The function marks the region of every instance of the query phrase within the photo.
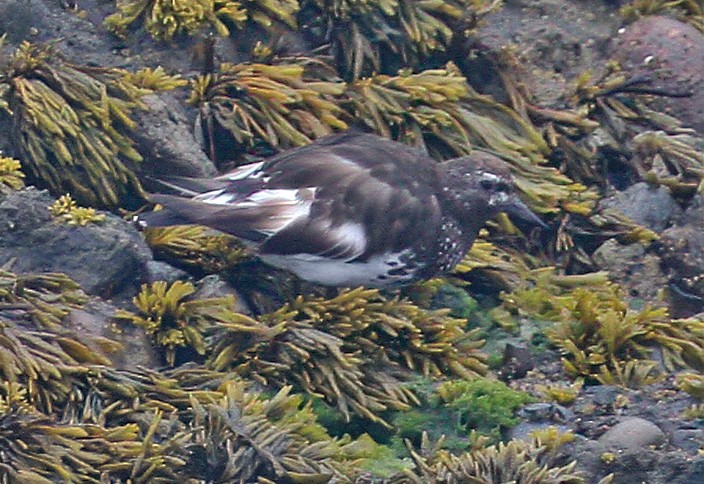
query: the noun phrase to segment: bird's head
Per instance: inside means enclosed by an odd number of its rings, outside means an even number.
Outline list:
[[[501,212],[505,212],[511,217],[544,227],[544,223],[517,195],[515,189],[515,181],[507,164],[495,156],[487,153],[477,151],[468,156],[451,160],[445,163],[441,178],[442,186],[442,196],[451,203],[458,219],[474,223],[481,221],[481,226],[485,221]]]

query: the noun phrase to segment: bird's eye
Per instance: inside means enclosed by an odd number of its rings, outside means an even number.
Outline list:
[[[509,186],[507,183],[503,182],[499,182],[498,184],[497,182],[496,189],[499,191],[505,192],[509,191]]]
[[[494,182],[490,180],[481,180],[480,182],[480,186],[485,190],[492,190],[494,187]]]

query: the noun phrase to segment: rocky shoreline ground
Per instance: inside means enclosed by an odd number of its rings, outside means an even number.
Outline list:
[[[5,386],[0,391],[0,453],[10,454],[0,473],[9,482],[166,482],[177,477],[190,482],[500,482],[523,474],[494,475],[476,470],[519,461],[487,453],[470,454],[482,445],[468,415],[487,398],[508,417],[490,415],[484,445],[513,439],[534,444],[511,452],[550,470],[523,475],[524,482],[704,483],[704,192],[704,147],[699,116],[704,46],[701,17],[682,9],[633,21],[638,2],[543,0],[486,6],[470,37],[449,42],[446,49],[424,59],[409,68],[434,67],[429,79],[444,88],[408,99],[431,110],[442,92],[443,108],[465,102],[492,128],[483,132],[465,127],[485,149],[508,145],[502,157],[513,157],[521,188],[552,229],[542,237],[523,237],[504,220],[493,224],[449,283],[437,281],[400,293],[411,302],[397,302],[398,293],[339,296],[268,269],[216,234],[197,234],[175,241],[142,234],[128,216],[140,206],[137,187],[112,208],[96,202],[98,222],[90,214],[62,219],[49,210],[63,193],[29,166],[19,140],[32,131],[17,122],[16,79],[33,75],[7,66],[0,77],[0,99],[12,99],[0,120],[0,149],[22,164],[27,186],[14,190],[0,164],[0,366]],[[176,35],[172,41],[157,40],[138,22],[120,39],[102,21],[116,10],[113,1],[0,1],[0,32],[6,33],[2,65],[12,65],[11,56],[22,43],[49,44],[71,65],[135,70],[160,67],[191,82],[203,74],[202,36]],[[136,165],[144,187],[161,173],[208,177],[223,169],[286,148],[287,138],[274,128],[225,154],[208,157],[223,135],[203,130],[203,122],[217,120],[229,87],[210,86],[206,103],[188,104],[191,87],[185,81],[175,88],[142,92],[129,139],[143,160]],[[327,86],[309,112],[324,113],[334,126],[303,122],[305,109],[296,104],[288,121],[312,137],[348,125],[422,144],[436,157],[450,157],[460,136],[432,125],[413,124],[397,113],[398,125],[380,123],[355,100],[364,84],[338,52],[323,59],[339,68],[335,75],[308,59],[306,69],[325,72],[305,87]],[[252,56],[257,40],[286,43],[289,54],[315,56],[314,30],[248,25],[213,44],[216,64],[263,62],[285,69],[275,54]],[[457,420],[447,428],[460,443],[453,450],[459,460],[421,445],[421,430],[433,430],[431,414]],[[382,86],[389,91],[427,78],[393,74],[404,63],[391,55]],[[492,389],[443,391],[440,380],[490,379]],[[21,433],[32,448],[56,455],[41,463],[16,450],[13,438]],[[185,281],[180,295],[158,295],[156,282]],[[478,97],[448,94],[462,74]],[[178,323],[167,331],[152,324],[156,313]],[[363,329],[346,311],[345,303],[366,316]],[[219,79],[255,77],[261,73],[227,71]],[[46,273],[65,273],[80,289],[61,279],[41,279]],[[329,368],[337,380],[328,387],[320,368]],[[526,395],[513,409],[511,390]],[[228,306],[227,317],[204,309]],[[262,2],[250,0],[242,5],[254,12]],[[273,406],[262,409],[255,400],[262,395]],[[331,3],[321,1],[306,4],[312,10]],[[452,48],[469,54],[450,60]],[[71,438],[84,454],[69,452]],[[213,466],[207,472],[196,463],[204,459]],[[285,86],[300,90],[306,79]],[[452,318],[468,318],[468,325],[457,325]],[[91,205],[75,190],[79,205]],[[226,101],[256,92],[250,88]]]

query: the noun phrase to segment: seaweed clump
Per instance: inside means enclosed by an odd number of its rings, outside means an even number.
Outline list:
[[[145,193],[132,169],[142,159],[126,133],[136,125],[130,117],[131,111],[141,107],[139,97],[148,91],[141,90],[124,80],[123,72],[117,69],[80,66],[67,62],[51,46],[39,46],[24,42],[17,49],[6,64],[0,67],[0,111],[11,118],[13,147],[22,163],[27,175],[48,187],[56,195],[69,192],[81,203],[92,206],[111,207],[134,205],[145,199]]]
[[[291,394],[291,387],[284,387],[273,393],[262,393],[231,373],[222,373],[191,365],[167,371],[144,370],[133,372],[102,368],[91,376],[86,401],[78,404],[84,406],[83,413],[111,428],[139,424],[139,436],[153,445],[133,448],[120,462],[121,447],[117,457],[98,469],[115,479],[124,478],[132,473],[156,472],[154,479],[206,479],[210,482],[251,482],[254,477],[265,482],[327,482],[334,478],[352,477],[359,472],[356,466],[365,460],[359,453],[360,446],[372,454],[377,446],[365,435],[357,440],[346,437],[339,439],[332,438],[317,421],[315,414],[302,395]],[[91,412],[85,410],[96,397],[110,403]],[[168,420],[160,418],[163,413],[171,416]]]
[[[0,446],[3,456],[3,464],[0,470],[0,480],[12,482],[48,483],[59,477],[68,482],[98,482],[102,479],[135,479],[140,481],[153,480],[164,482],[176,479],[176,470],[182,467],[183,459],[169,455],[178,444],[178,439],[169,439],[159,443],[153,441],[154,432],[161,421],[159,414],[148,417],[149,428],[143,434],[138,424],[134,423],[107,428],[101,425],[59,422],[29,406],[24,392],[17,387],[6,384],[0,391]]]
[[[652,347],[657,346],[662,350],[662,362],[668,370],[689,367],[701,370],[704,366],[704,323],[696,318],[671,319],[666,308],[646,307],[640,310],[630,308],[619,285],[608,282],[603,273],[599,284],[599,273],[586,276],[557,276],[549,269],[533,271],[533,287],[524,288],[504,296],[504,310],[535,319],[554,322],[546,331],[548,338],[564,354],[563,365],[569,375],[603,383],[636,387],[656,382],[660,379],[657,362],[650,360]]]
[[[163,281],[158,281],[150,285],[143,285],[141,291],[133,300],[139,314],[136,314],[122,310],[116,313],[116,318],[128,320],[143,328],[147,334],[152,336],[156,344],[166,348],[166,361],[173,366],[176,358],[176,349],[182,347],[190,347],[200,355],[205,355],[206,349],[203,332],[208,322],[217,318],[217,314],[234,305],[234,297],[211,298],[194,300],[186,300],[195,292],[195,288],[191,283],[177,281],[170,285]]]
[[[563,465],[556,465],[555,460],[555,449],[541,441],[540,437],[534,438],[532,442],[513,440],[506,444],[502,443],[484,448],[472,450],[459,455],[454,454],[442,449],[442,439],[433,446],[425,433],[420,452],[410,450],[415,465],[414,469],[391,477],[389,482],[395,484],[417,484],[447,482],[519,482],[529,484],[580,484],[586,482],[581,472],[575,470],[576,461]],[[599,484],[605,484],[611,481],[607,475]]]
[[[185,86],[189,83],[179,75],[170,75],[160,66],[153,68],[143,68],[133,73],[129,72],[124,75],[124,79],[131,84],[142,89],[147,89],[151,91],[168,91]]]
[[[107,17],[104,23],[107,28],[119,36],[125,36],[130,28],[141,21],[148,32],[156,39],[169,41],[181,34],[192,35],[210,26],[221,36],[226,37],[230,35],[233,28],[242,28],[250,19],[263,26],[269,27],[277,23],[283,23],[291,27],[296,25],[295,15],[299,8],[297,0],[245,0],[241,1],[225,0],[125,0],[117,4],[118,11]]]
[[[220,146],[215,145],[216,133],[227,133],[237,145],[243,148],[253,147],[262,142],[276,148],[284,148],[308,144],[313,139],[329,134],[335,129],[346,129],[348,124],[341,118],[343,112],[333,97],[342,93],[345,87],[324,64],[313,59],[302,58],[289,62],[280,62],[274,65],[256,63],[248,64],[223,64],[217,75],[207,74],[196,79],[189,102],[201,107],[201,121],[210,144],[209,153],[213,160],[219,159]]]
[[[411,391],[402,385],[414,371],[435,378],[449,373],[467,379],[486,373],[485,356],[478,350],[484,342],[477,339],[477,330],[464,331],[465,320],[450,318],[445,311],[426,311],[404,300],[386,300],[375,290],[346,290],[333,299],[301,297],[273,312],[254,318],[234,311],[232,298],[187,300],[194,292],[193,285],[178,282],[170,287],[161,282],[143,288],[134,301],[138,314],[120,310],[117,318],[132,321],[154,336],[158,344],[167,348],[167,359],[173,364],[176,349],[187,344],[206,357],[206,366],[216,371],[230,371],[268,386],[279,388],[290,385],[311,395],[324,398],[329,404],[336,406],[348,420],[352,413],[386,425],[380,413],[388,409],[407,409],[418,401]]]
[[[51,412],[55,405],[63,403],[73,393],[81,378],[88,370],[86,365],[99,364],[109,364],[109,360],[105,357],[97,340],[81,339],[63,327],[62,323],[72,309],[80,307],[85,301],[85,296],[80,290],[77,284],[63,274],[19,275],[0,270],[0,362],[0,374],[3,380],[22,389],[26,393],[27,401],[42,411]]]
[[[215,401],[203,404],[192,398],[193,418],[191,425],[195,432],[193,441],[186,446],[192,457],[189,462],[191,475],[214,482],[249,482],[267,480],[264,482],[327,482],[334,476],[342,477],[344,464],[343,442],[331,439],[315,420],[315,416],[309,406],[301,408],[303,401],[301,395],[290,395],[291,387],[284,387],[270,398],[263,400],[259,394],[248,392],[243,382],[229,382],[222,390],[222,396]]]
[[[293,303],[256,319],[235,313],[225,320],[213,338],[215,342],[210,367],[220,370],[230,368],[242,375],[270,385],[281,386],[291,384],[310,394],[324,397],[327,402],[337,407],[348,420],[351,412],[385,425],[379,413],[387,409],[405,409],[418,402],[414,395],[401,384],[409,370],[436,377],[449,373],[468,378],[485,373],[484,355],[477,350],[484,342],[476,339],[476,331],[464,332],[465,321],[448,317],[446,311],[425,311],[405,301],[383,299],[377,290],[359,289],[342,291],[333,299],[298,297]]]
[[[230,0],[130,0],[117,3],[118,11],[105,19],[105,26],[117,35],[124,36],[131,25],[142,19],[148,32],[155,38],[165,40],[172,40],[175,35],[183,33],[192,34],[201,30],[207,25],[213,26],[220,36],[228,36],[232,27],[241,27],[247,19],[246,11],[239,2]]]
[[[216,273],[229,270],[234,267],[246,257],[245,250],[237,239],[223,234],[212,231],[202,226],[194,225],[190,226],[178,226],[162,228],[149,228],[144,231],[145,240],[152,250],[156,258],[171,261],[177,265],[192,269],[197,269],[206,273]]]
[[[85,226],[91,223],[102,223],[106,218],[105,214],[99,214],[94,208],[88,207],[79,207],[69,194],[58,197],[55,203],[48,207],[53,216],[69,225]]]
[[[0,189],[6,187],[12,190],[18,190],[24,187],[24,174],[21,170],[21,165],[19,161],[9,157],[0,156]]]
[[[476,27],[480,17],[499,7],[499,2],[479,0],[449,0],[441,2],[417,2],[410,0],[310,0],[302,3],[303,29],[330,43],[330,52],[335,59],[339,70],[351,79],[382,71],[383,66],[416,65],[432,56],[447,51],[455,38],[466,36],[468,31]]]

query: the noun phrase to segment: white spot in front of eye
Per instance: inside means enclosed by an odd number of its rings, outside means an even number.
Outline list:
[[[489,201],[489,205],[494,206],[498,206],[507,203],[509,199],[508,193],[501,191],[495,193],[491,196]]]
[[[655,59],[656,58],[652,55],[649,55],[645,57],[642,63],[644,64],[642,65],[648,65],[652,63]]]
[[[480,180],[485,181],[499,182],[501,179],[501,177],[491,173],[482,173],[479,177]]]

